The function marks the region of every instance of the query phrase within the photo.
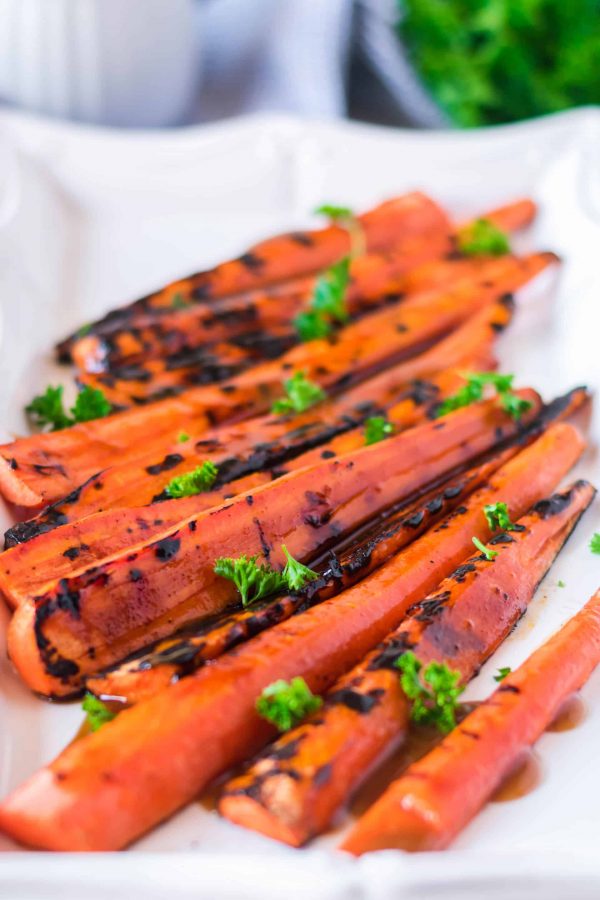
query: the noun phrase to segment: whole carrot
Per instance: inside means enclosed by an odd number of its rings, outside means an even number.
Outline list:
[[[276,742],[240,776],[226,785],[218,809],[233,821],[298,847],[326,828],[340,805],[350,796],[365,772],[384,752],[406,736],[410,708],[402,688],[396,663],[409,650],[424,664],[432,662],[446,663],[452,671],[459,671],[462,684],[469,680],[520,620],[540,581],[596,493],[588,482],[577,482],[570,490],[539,502],[530,513],[519,519],[515,530],[495,536],[480,555],[470,556],[430,594],[410,608],[408,618],[359,664],[333,685],[320,712]]]
[[[344,849],[356,855],[377,849],[436,850],[445,848],[477,813],[520,759],[523,752],[537,740],[555,717],[566,699],[583,685],[600,661],[600,590],[572,619],[514,672],[506,677],[490,698],[464,719],[442,744],[412,766],[396,780],[358,822],[342,845]]]
[[[256,715],[255,702],[263,689],[277,679],[303,675],[312,691],[320,694],[399,624],[408,607],[429,591],[468,554],[473,534],[486,539],[490,533],[479,504],[505,499],[514,516],[516,502],[530,505],[558,481],[581,453],[583,443],[571,426],[558,425],[495,473],[493,486],[462,514],[442,523],[433,542],[426,534],[363,583],[267,631],[196,673],[123,713],[96,732],[71,745],[0,804],[0,822],[7,832],[30,846],[66,850],[105,850],[122,848],[193,799],[215,777],[255,753],[273,736],[273,729]]]

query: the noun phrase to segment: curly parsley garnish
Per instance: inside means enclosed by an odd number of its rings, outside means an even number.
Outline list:
[[[218,473],[218,468],[213,462],[206,460],[192,471],[175,476],[165,487],[165,491],[172,498],[181,498],[195,495],[211,490],[216,480]]]
[[[284,389],[286,396],[274,402],[271,409],[274,414],[302,413],[327,398],[321,387],[308,379],[302,371],[294,372],[292,377],[284,382]]]
[[[510,253],[510,246],[507,234],[484,217],[467,225],[459,230],[457,235],[458,247],[464,254],[473,256],[481,255],[501,256]]]
[[[346,296],[350,275],[350,257],[345,257],[329,268],[316,282],[309,309],[299,314],[294,320],[294,325],[301,339],[305,341],[326,337],[331,333],[334,323],[343,324],[348,321],[349,315],[346,305]]]
[[[383,440],[394,433],[394,426],[383,416],[375,416],[366,419],[364,424],[365,444],[366,446],[377,443]]]
[[[64,429],[78,423],[90,421],[107,416],[112,411],[112,407],[101,390],[86,386],[78,394],[73,407],[66,413],[64,406],[62,386],[53,387],[49,385],[44,394],[34,397],[25,410],[32,418],[35,424],[41,427],[50,426],[50,430],[55,431]]]
[[[86,693],[82,703],[82,708],[86,715],[86,722],[91,731],[95,732],[105,724],[113,720],[117,714],[109,709],[106,704],[91,693]]]
[[[491,531],[500,530],[504,532],[518,530],[517,526],[510,519],[508,508],[506,503],[502,502],[497,502],[493,504],[488,504],[484,506],[484,513]]]
[[[182,443],[186,442],[190,439],[190,435],[186,432],[182,431],[177,435],[177,441],[178,443]]]
[[[487,547],[483,542],[476,537],[472,537],[472,541],[475,546],[482,554],[488,561],[492,561],[498,554],[499,552]]]
[[[456,712],[458,705],[458,698],[465,688],[459,685],[460,673],[452,670],[445,664],[430,662],[424,670],[421,662],[411,650],[399,656],[393,665],[401,671],[401,686],[408,699],[412,701],[411,714],[412,720],[419,724],[435,725],[442,733],[449,733],[456,725]]]
[[[283,571],[274,570],[269,564],[257,564],[258,555],[250,557],[243,555],[237,558],[220,558],[215,561],[214,570],[217,575],[233,581],[240,595],[244,607],[282,590],[295,591],[301,590],[308,582],[319,578],[318,574],[293,558],[286,547],[281,545],[287,561]]]
[[[296,726],[306,717],[319,709],[322,705],[322,699],[318,696],[313,694],[302,677],[295,677],[289,683],[284,680],[275,681],[264,689],[256,702],[256,709],[260,716],[275,725],[281,732],[285,732]]]
[[[518,421],[521,417],[532,405],[530,401],[524,399],[513,393],[511,389],[514,378],[512,374],[505,375],[491,372],[465,374],[466,384],[453,395],[448,397],[440,403],[435,412],[435,416],[438,418],[448,413],[470,405],[483,399],[486,386],[491,386],[496,392],[501,406],[512,418]]]

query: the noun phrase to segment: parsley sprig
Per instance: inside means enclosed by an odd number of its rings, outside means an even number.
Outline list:
[[[285,545],[281,545],[286,558],[286,564],[283,570],[279,571],[267,564],[257,564],[258,554],[251,557],[243,555],[237,558],[229,558],[223,557],[216,560],[214,570],[217,575],[233,581],[240,595],[244,607],[282,590],[299,591],[309,582],[319,578],[318,574],[292,557]]]
[[[507,504],[503,502],[497,502],[493,504],[486,504],[484,507],[484,513],[491,531],[500,530],[504,532],[518,530],[517,526],[511,521]]]
[[[202,464],[196,467],[193,471],[176,476],[165,486],[165,491],[171,498],[176,499],[187,497],[210,491],[216,480],[218,473],[218,467],[211,461],[205,460]]]
[[[411,714],[412,720],[419,724],[435,725],[442,733],[449,733],[456,725],[456,712],[458,705],[458,698],[465,688],[459,684],[460,673],[452,670],[444,663],[430,662],[424,670],[421,662],[411,650],[399,656],[394,664],[401,672],[401,686],[408,699],[412,701]]]
[[[458,247],[462,253],[471,256],[483,255],[500,256],[510,253],[510,246],[507,234],[487,219],[480,218],[460,229],[457,234]]]
[[[600,532],[595,532],[591,539],[589,546],[592,553],[600,555]]]
[[[383,416],[375,416],[366,419],[364,425],[365,445],[371,445],[379,442],[394,433],[394,426]]]
[[[307,716],[316,711],[321,707],[323,700],[318,696],[313,694],[302,677],[294,677],[289,683],[282,679],[274,682],[264,689],[256,702],[256,708],[259,715],[276,726],[282,732],[288,731],[297,725]]]
[[[288,379],[284,383],[284,389],[286,396],[274,402],[271,409],[274,414],[302,413],[327,398],[321,387],[308,379],[303,371],[297,371]]]
[[[52,431],[62,430],[75,424],[90,421],[107,416],[112,411],[112,407],[101,390],[86,386],[79,392],[72,408],[67,412],[64,407],[63,394],[63,386],[48,386],[44,394],[34,397],[25,410],[31,417],[36,425],[42,427],[49,426]]]
[[[88,692],[85,696],[82,703],[82,708],[86,715],[86,723],[92,732],[96,731],[105,724],[111,721],[116,717],[117,713],[111,711],[105,703],[92,694]]]
[[[473,537],[472,541],[475,546],[482,554],[488,561],[492,561],[496,557],[498,556],[498,552],[488,547],[477,537]]]
[[[438,405],[435,414],[438,418],[451,412],[470,405],[483,399],[485,388],[489,386],[495,390],[500,404],[505,411],[516,421],[532,406],[531,402],[513,393],[512,386],[514,379],[514,375],[491,372],[465,373],[466,384],[453,395],[449,396]]]
[[[332,332],[334,324],[343,324],[348,321],[349,315],[346,305],[346,295],[350,277],[350,257],[345,257],[329,268],[316,282],[309,309],[300,313],[294,320],[294,325],[302,342],[326,337]]]
[[[350,239],[351,249],[350,254],[352,258],[359,256],[364,255],[366,251],[366,237],[361,223],[351,208],[344,206],[340,206],[329,204],[323,204],[315,209],[315,214],[327,216],[331,222],[345,228],[348,232]]]

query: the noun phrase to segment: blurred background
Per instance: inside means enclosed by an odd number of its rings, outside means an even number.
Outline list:
[[[422,127],[474,127],[519,120],[572,107],[600,102],[600,0],[0,0],[0,104],[80,122],[129,128],[158,128],[200,123],[258,111],[283,111],[321,117],[346,117],[383,124]]]

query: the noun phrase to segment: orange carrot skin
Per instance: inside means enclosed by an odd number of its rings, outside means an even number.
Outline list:
[[[600,590],[588,602],[563,628],[527,659],[519,669],[505,678],[499,688],[471,714],[435,749],[409,768],[400,778],[393,782],[382,796],[357,823],[343,844],[343,849],[357,855],[377,849],[437,850],[446,848],[482,807],[521,757],[522,753],[536,741],[555,717],[564,701],[584,684],[600,661]]]
[[[439,551],[429,564],[429,546],[426,535],[365,582],[269,630],[141,704],[126,710],[103,728],[66,748],[53,763],[41,769],[0,806],[0,820],[9,834],[32,846],[58,850],[112,850],[122,848],[196,797],[212,779],[259,750],[274,733],[268,724],[256,716],[255,699],[274,680],[302,675],[313,691],[320,694],[398,625],[406,609],[436,585],[470,550],[473,531],[468,522],[462,534],[445,533],[446,552]],[[570,426],[558,425],[512,460],[496,476],[497,490],[481,496],[485,503],[504,498],[514,482],[516,497],[546,483],[551,471],[557,481],[582,449],[582,442]],[[487,536],[480,518],[479,535]],[[400,566],[393,577],[389,566]]]
[[[431,492],[393,515],[387,516],[347,551],[331,557],[320,579],[308,585],[304,591],[237,611],[190,634],[186,634],[161,642],[150,651],[109,671],[86,679],[86,689],[98,695],[116,697],[128,704],[139,702],[181,677],[188,675],[208,660],[216,658],[234,646],[302,610],[331,597],[361,580],[380,566],[392,555],[417,538],[454,508],[516,452],[516,447],[503,451],[484,464],[447,482],[442,489]]]
[[[213,573],[216,558],[260,554],[273,564],[284,564],[282,542],[296,558],[306,559],[319,548],[456,467],[465,464],[498,443],[497,428],[508,438],[518,426],[493,400],[457,411],[446,418],[444,423],[431,422],[341,458],[285,476],[249,495],[233,498],[230,503],[182,521],[176,530],[167,529],[149,543],[134,545],[116,559],[59,582],[42,594],[18,607],[9,626],[8,644],[11,660],[28,685],[40,693],[62,696],[78,691],[83,676],[117,661],[152,641],[166,636],[188,623],[218,613],[236,598],[235,585]],[[533,417],[541,404],[533,390],[519,392],[532,404],[526,416]]]
[[[191,303],[213,299],[256,289],[282,280],[304,275],[323,269],[350,252],[351,244],[348,232],[345,228],[335,225],[319,230],[286,234],[269,239],[251,248],[237,259],[223,263],[211,269],[177,281],[160,290],[111,313],[90,326],[94,334],[112,330],[115,325],[122,326],[137,314],[164,309],[172,309],[175,298],[181,303]],[[358,217],[364,232],[368,252],[376,252],[391,248],[400,237],[421,234],[434,230],[449,231],[448,221],[442,210],[422,193],[412,193],[387,201]],[[58,345],[60,359],[68,359],[73,335]]]
[[[342,802],[353,792],[367,769],[395,742],[405,739],[409,709],[394,662],[403,653],[411,649],[424,664],[433,661],[444,662],[460,673],[463,683],[468,681],[519,621],[543,576],[596,493],[589,483],[579,481],[571,490],[535,505],[531,513],[519,519],[520,531],[498,535],[489,542],[498,555],[490,561],[482,554],[468,558],[430,594],[410,608],[408,618],[357,666],[340,679],[329,692],[323,710],[281,738],[241,776],[227,784],[219,809],[231,820],[298,847],[326,828]]]

